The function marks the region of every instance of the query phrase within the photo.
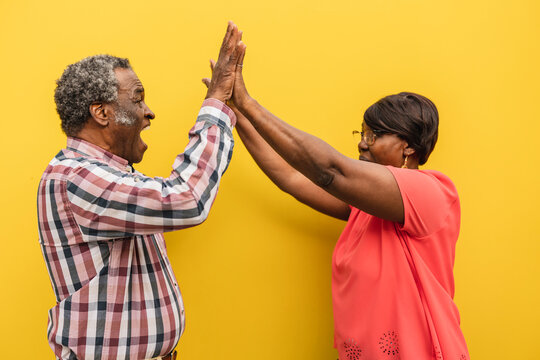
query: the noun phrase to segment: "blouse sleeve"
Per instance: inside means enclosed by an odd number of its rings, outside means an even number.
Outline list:
[[[460,217],[459,200],[456,188],[450,179],[442,173],[429,170],[415,170],[390,167],[387,168],[391,171],[395,178],[401,193],[404,209],[404,222],[400,229],[415,237],[419,238],[427,236],[439,230],[452,220]]]

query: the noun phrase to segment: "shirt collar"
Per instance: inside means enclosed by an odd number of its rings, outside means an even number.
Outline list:
[[[71,137],[67,137],[67,149],[73,151],[82,155],[98,159],[110,165],[129,172],[133,171],[132,167],[127,160],[108,151],[96,145],[84,140],[77,138]]]

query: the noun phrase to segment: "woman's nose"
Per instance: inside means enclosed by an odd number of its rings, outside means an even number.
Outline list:
[[[367,144],[364,140],[363,138],[358,144],[358,150],[361,151],[365,151],[369,149],[368,145]]]

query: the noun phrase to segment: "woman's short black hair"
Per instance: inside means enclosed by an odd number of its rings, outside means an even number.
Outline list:
[[[425,97],[418,94],[407,92],[401,92],[401,93],[384,97],[368,108],[364,115],[364,123],[373,130],[385,133],[395,134],[406,141],[410,147],[414,149],[418,157],[420,166],[425,164],[437,141],[439,118],[437,109],[433,102]]]

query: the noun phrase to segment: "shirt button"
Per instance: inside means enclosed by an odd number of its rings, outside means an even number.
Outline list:
[[[134,179],[135,182],[138,182],[139,180],[138,176],[137,178],[136,176]]]

